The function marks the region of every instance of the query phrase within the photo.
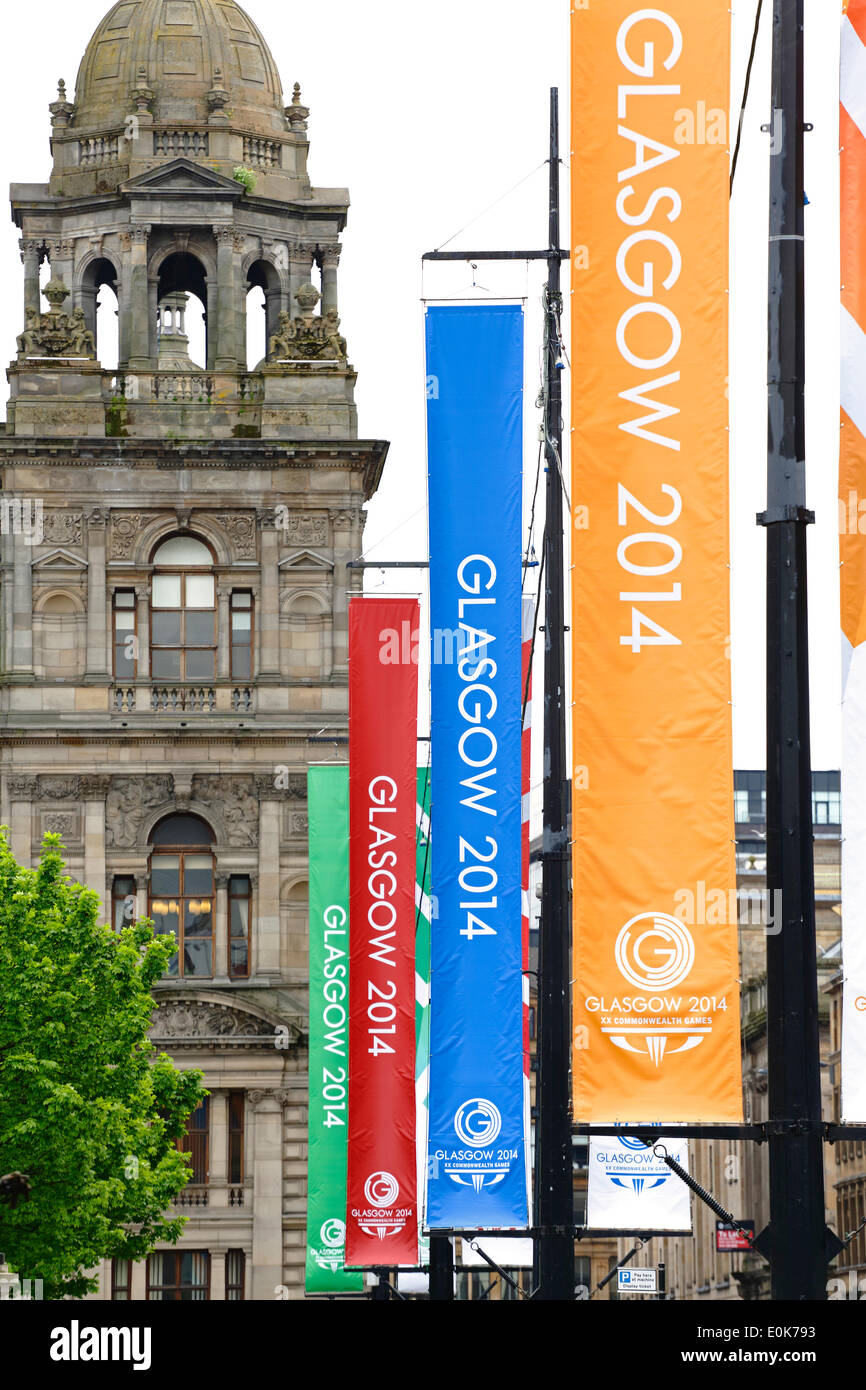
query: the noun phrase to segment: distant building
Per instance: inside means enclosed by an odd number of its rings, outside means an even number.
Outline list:
[[[742,995],[742,1050],[746,1123],[760,1123],[768,1119],[766,932],[775,926],[775,906],[766,899],[766,774],[762,771],[735,772],[735,813],[737,840],[737,877]],[[815,892],[820,1036],[824,1118],[838,1119],[838,1075],[841,906],[841,819],[840,772],[813,772],[812,810],[814,827]],[[694,1237],[654,1240],[633,1263],[652,1266],[666,1261],[669,1296],[679,1300],[766,1299],[770,1292],[769,1266],[757,1253],[731,1254],[716,1251],[716,1216],[699,1199],[693,1197]],[[694,1141],[689,1144],[691,1171],[696,1180],[739,1220],[754,1220],[757,1233],[770,1223],[768,1149],[748,1141]],[[825,1146],[825,1195],[827,1224],[836,1230],[851,1230],[858,1222],[847,1223],[860,1202],[861,1220],[866,1213],[866,1164],[862,1163],[863,1144]],[[840,1159],[849,1151],[858,1176],[841,1176]],[[865,1241],[854,1251],[866,1265]],[[619,1241],[620,1259],[630,1247],[626,1239]]]
[[[0,701],[0,813],[19,861],[31,865],[46,831],[61,835],[71,875],[100,894],[106,921],[149,916],[178,942],[174,965],[159,986],[153,1037],[183,1068],[202,1068],[209,1096],[188,1127],[193,1176],[177,1205],[190,1220],[179,1243],[134,1266],[120,1260],[99,1269],[101,1299],[183,1301],[303,1298],[307,1173],[308,881],[306,775],[310,763],[344,757],[348,718],[348,563],[363,551],[364,505],[379,485],[388,445],[358,438],[353,371],[339,330],[338,269],[348,190],[314,187],[308,173],[307,115],[298,87],[287,106],[272,52],[253,22],[232,0],[126,0],[111,7],[86,48],[73,98],[62,83],[50,110],[53,165],[48,180],[11,186],[24,266],[22,325],[0,458],[3,512]],[[101,362],[99,295],[117,298],[119,363]],[[205,315],[205,341],[198,363],[189,352],[192,312]],[[254,310],[260,347],[247,359],[247,306]]]

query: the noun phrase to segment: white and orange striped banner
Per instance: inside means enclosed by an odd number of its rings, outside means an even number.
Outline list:
[[[849,0],[843,20],[840,97],[842,292],[841,325],[841,385],[840,526],[843,699],[842,819],[844,830],[842,869],[844,985],[842,1063],[842,1118],[849,1122],[866,1122],[866,835],[866,237],[866,0]]]

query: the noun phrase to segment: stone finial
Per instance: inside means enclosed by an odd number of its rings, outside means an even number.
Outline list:
[[[149,87],[148,74],[145,65],[141,64],[137,67],[136,84],[131,93],[131,98],[136,104],[136,114],[140,117],[150,116],[150,105],[155,97],[155,91]]]
[[[321,297],[319,292],[312,283],[308,282],[301,285],[295,296],[297,302],[304,317],[311,316],[319,302]]]
[[[214,71],[213,86],[206,94],[206,98],[210,112],[214,116],[222,116],[231,96],[225,86],[223,72],[221,67],[216,67]]]
[[[302,133],[307,130],[307,124],[310,111],[301,101],[301,88],[299,83],[294,83],[292,104],[285,108],[285,115],[293,132]]]
[[[65,81],[62,77],[58,82],[58,91],[57,100],[49,105],[49,109],[52,119],[52,125],[59,128],[68,127],[69,121],[75,110],[74,103],[69,103]]]
[[[51,306],[51,312],[59,312],[70,293],[63,281],[52,277],[48,284],[44,287],[43,294]]]

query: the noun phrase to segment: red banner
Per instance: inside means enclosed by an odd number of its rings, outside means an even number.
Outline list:
[[[415,970],[416,780],[419,603],[403,599],[354,599],[350,605],[349,664],[350,710],[350,1004],[348,1168],[346,1265],[355,1267],[417,1265],[418,1233],[415,1116]]]

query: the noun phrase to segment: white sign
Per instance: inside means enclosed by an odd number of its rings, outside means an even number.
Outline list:
[[[658,1292],[658,1271],[654,1269],[620,1269],[618,1273],[618,1292],[645,1294]]]
[[[508,1270],[533,1267],[533,1239],[526,1239],[503,1237],[489,1237],[482,1235],[477,1237],[473,1243],[477,1245],[501,1268]],[[462,1263],[465,1268],[489,1268],[480,1253],[473,1250],[470,1241],[464,1238],[462,1242]]]
[[[590,1138],[587,1229],[622,1231],[627,1233],[644,1231],[690,1233],[692,1229],[690,1191],[677,1175],[638,1138],[624,1137]],[[688,1172],[688,1140],[660,1140],[668,1154]]]

